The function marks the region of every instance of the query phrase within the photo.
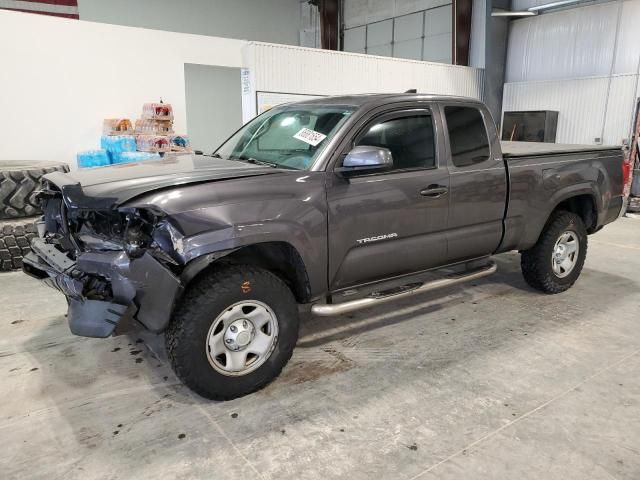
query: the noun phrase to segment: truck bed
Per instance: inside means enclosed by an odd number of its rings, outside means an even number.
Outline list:
[[[508,159],[511,158],[551,155],[575,153],[596,152],[611,150],[620,150],[621,146],[609,145],[589,145],[567,144],[528,142],[501,141],[501,146],[504,158]]]
[[[597,219],[589,226],[593,232],[599,227],[614,220],[618,215],[622,206],[623,154],[621,147],[596,145],[569,145],[546,143],[522,142],[501,142],[505,166],[507,170],[509,181],[509,197],[505,225],[504,248],[522,250],[530,248],[536,243],[552,210],[568,197],[580,195],[587,196],[593,203],[589,210],[597,214]]]

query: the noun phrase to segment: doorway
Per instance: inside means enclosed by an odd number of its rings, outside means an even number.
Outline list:
[[[202,151],[206,154],[210,154],[224,141],[242,125],[242,106],[241,97],[240,68],[193,64],[184,64],[187,128],[193,149]]]

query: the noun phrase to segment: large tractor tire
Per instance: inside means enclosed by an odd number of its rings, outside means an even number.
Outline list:
[[[68,165],[58,162],[36,161],[32,162],[12,161],[0,161],[0,219],[13,219],[33,216],[41,213],[39,206],[35,199],[35,191],[39,188],[41,176],[56,171],[66,172],[70,171]]]
[[[37,234],[37,230],[34,222],[39,217],[21,219],[0,221],[0,271],[6,271],[17,270],[22,267],[22,259],[24,255],[30,251],[30,242]]]

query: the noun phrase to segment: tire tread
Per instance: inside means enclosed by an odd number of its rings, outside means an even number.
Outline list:
[[[3,162],[0,166],[0,219],[10,219],[34,216],[42,212],[35,197],[35,193],[40,184],[41,178],[44,174],[56,171],[64,172],[68,172],[69,168],[67,164],[55,164],[52,162],[34,162],[32,168],[28,165],[20,167],[22,169],[15,169],[11,167],[11,162]],[[44,169],[42,163],[48,164]]]
[[[22,268],[22,259],[27,253],[31,251],[30,242],[37,234],[35,223],[38,217],[32,218],[0,221],[0,271],[7,271],[18,270]]]
[[[177,306],[165,334],[165,343],[168,357],[175,373],[184,384],[203,397],[215,400],[228,400],[260,390],[278,376],[292,355],[297,338],[297,322],[295,334],[288,343],[285,335],[279,335],[278,348],[284,352],[276,368],[244,390],[228,392],[218,390],[214,392],[202,386],[201,376],[211,372],[201,372],[195,370],[189,356],[189,349],[181,348],[182,344],[189,339],[199,336],[196,330],[198,326],[194,320],[205,304],[215,302],[215,298],[233,294],[233,289],[240,285],[248,275],[260,279],[261,285],[280,293],[296,308],[295,315],[297,320],[297,307],[292,293],[282,280],[270,272],[250,265],[233,265],[211,270],[193,281]],[[262,365],[259,369],[249,375],[259,372],[266,366]]]
[[[586,230],[581,218],[572,212],[564,211],[559,211],[554,213],[545,227],[536,244],[528,250],[521,252],[521,268],[523,276],[528,285],[537,290],[550,294],[555,294],[563,292],[570,288],[577,279],[582,269],[588,246]],[[553,248],[559,233],[570,225],[574,225],[580,238],[580,248],[578,262],[569,276],[564,279],[557,278],[552,272],[550,264],[550,252]]]

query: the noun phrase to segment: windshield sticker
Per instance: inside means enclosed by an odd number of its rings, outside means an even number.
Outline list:
[[[293,137],[306,143],[313,146],[316,146],[326,138],[326,135],[316,131],[306,128],[301,128]]]

